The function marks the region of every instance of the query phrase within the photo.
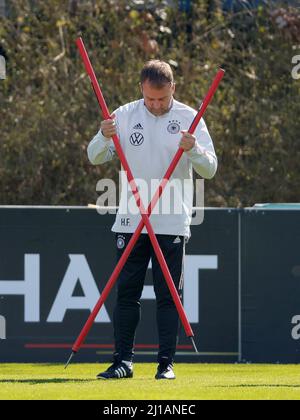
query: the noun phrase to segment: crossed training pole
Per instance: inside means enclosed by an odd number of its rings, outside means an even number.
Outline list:
[[[143,206],[138,189],[117,135],[112,136],[116,151],[126,174],[142,218],[135,232],[132,236],[120,259],[106,285],[99,299],[72,348],[72,352],[65,367],[66,368],[75,354],[78,352],[95,320],[96,317],[107,298],[139,237],[145,225],[157,258],[168,286],[179,315],[181,321],[184,327],[186,335],[191,339],[195,351],[198,352],[194,340],[194,334],[185,313],[184,309],[157,239],[149,219],[152,211],[160,198],[165,187],[176,167],[184,151],[182,148],[179,148],[157,190],[148,206],[147,211]],[[103,119],[111,119],[111,117],[89,58],[82,39],[78,38],[76,43],[83,60],[86,69],[103,115]],[[188,131],[191,134],[193,134],[215,92],[224,74],[224,70],[220,69],[217,74]]]

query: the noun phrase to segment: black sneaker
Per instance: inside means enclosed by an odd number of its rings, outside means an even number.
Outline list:
[[[156,379],[169,379],[167,380],[175,379],[176,377],[173,370],[173,365],[171,364],[161,363],[158,365],[157,372],[155,378]]]
[[[101,373],[97,375],[97,379],[115,379],[128,378],[132,378],[133,376],[133,369],[132,367],[128,367],[125,363],[121,362],[114,362],[106,371]]]

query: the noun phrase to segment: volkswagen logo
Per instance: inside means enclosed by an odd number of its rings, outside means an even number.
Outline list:
[[[139,146],[144,142],[144,138],[142,134],[139,132],[134,132],[130,137],[130,143],[134,146]]]

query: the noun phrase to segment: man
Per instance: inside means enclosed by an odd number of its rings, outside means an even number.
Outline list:
[[[140,85],[143,99],[122,106],[115,111],[112,119],[101,122],[101,129],[88,146],[88,157],[92,164],[102,164],[113,159],[116,152],[111,136],[118,134],[124,152],[134,177],[140,181],[141,186],[148,187],[139,189],[145,209],[151,200],[151,194],[145,198],[145,189],[148,193],[152,180],[161,180],[179,147],[183,147],[184,153],[171,178],[176,196],[172,201],[166,187],[161,199],[167,196],[172,208],[167,211],[153,211],[150,220],[169,269],[176,288],[181,298],[183,283],[183,265],[185,244],[190,236],[190,228],[193,199],[193,188],[192,167],[201,177],[211,179],[217,171],[217,160],[213,144],[205,124],[201,119],[194,136],[186,132],[196,115],[196,111],[174,99],[175,85],[171,68],[167,63],[157,60],[151,60],[145,64],[141,72]],[[158,364],[156,379],[175,379],[173,368],[177,340],[179,319],[178,314],[145,227],[118,279],[117,300],[113,318],[115,343],[114,363],[104,372],[100,373],[97,377],[103,379],[131,378],[133,374],[133,362],[135,333],[140,317],[140,301],[146,272],[151,258],[157,309],[157,321],[159,341]],[[125,176],[123,180],[119,209],[112,230],[116,235],[117,257],[119,259],[141,219]],[[178,204],[181,210],[173,210]],[[182,193],[182,185],[187,186]]]

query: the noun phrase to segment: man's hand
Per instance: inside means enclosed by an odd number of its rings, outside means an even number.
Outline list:
[[[196,141],[196,137],[184,130],[180,132],[183,134],[181,140],[179,144],[179,147],[184,148],[182,149],[186,152],[192,149],[195,145]]]
[[[104,137],[108,138],[109,140],[113,135],[117,134],[116,126],[115,121],[115,114],[111,115],[112,119],[105,120],[101,122],[101,131]]]

